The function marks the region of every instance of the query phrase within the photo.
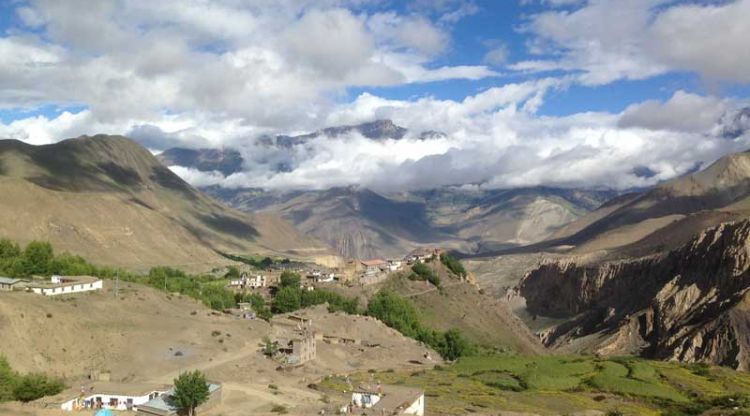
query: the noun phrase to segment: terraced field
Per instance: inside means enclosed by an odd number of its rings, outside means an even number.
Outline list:
[[[361,373],[350,376],[351,384],[341,377],[329,377],[322,381],[321,387],[331,391],[343,392],[360,383],[373,381],[389,384],[416,386],[425,389],[430,414],[447,415],[472,414],[495,414],[499,411],[526,412],[543,415],[556,415],[595,410],[612,415],[750,415],[750,375],[723,368],[700,365],[683,365],[628,357],[604,359],[592,357],[500,357],[464,357],[454,364],[425,371],[414,372],[394,371]]]

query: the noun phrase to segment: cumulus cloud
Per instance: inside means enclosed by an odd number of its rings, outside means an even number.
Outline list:
[[[737,0],[715,4],[687,4],[661,0],[590,0],[571,10],[550,10],[532,15],[521,31],[532,36],[528,44],[530,53],[539,55],[539,59],[528,59],[509,66],[517,71],[540,72],[556,70],[580,72],[580,82],[589,85],[602,85],[621,79],[638,80],[675,70],[694,71],[709,79],[744,83],[750,81],[750,49],[743,40],[750,37],[750,27],[744,19],[750,12],[750,0]],[[573,1],[553,2],[559,5],[563,3],[575,5]]]
[[[619,127],[639,127],[654,130],[667,130],[703,133],[714,127],[721,117],[728,109],[728,103],[715,97],[706,97],[681,91],[677,91],[670,99],[663,103],[658,101],[652,100],[629,106],[623,113],[619,121]]]
[[[742,40],[750,37],[741,17],[747,15],[750,0],[689,4],[660,0],[536,0],[545,11],[530,15],[520,31],[528,38],[529,59],[508,65],[507,39],[486,43],[481,64],[446,65],[454,47],[451,33],[457,22],[480,11],[476,2],[467,0],[414,1],[401,11],[385,11],[376,0],[145,1],[71,1],[35,0],[16,4],[19,24],[0,37],[0,108],[22,111],[43,106],[76,107],[69,111],[0,122],[0,136],[41,144],[90,133],[127,134],[155,152],[174,146],[236,148],[245,159],[244,171],[230,176],[178,167],[171,169],[196,186],[209,186],[317,189],[355,184],[390,191],[461,185],[499,188],[535,185],[626,188],[653,184],[686,172],[730,152],[748,148],[747,117],[732,100],[680,91],[667,100],[635,103],[621,113],[589,112],[555,117],[538,114],[548,94],[576,84],[599,85],[623,79],[642,79],[676,70],[694,71],[711,80],[747,82],[749,56]],[[334,137],[319,136],[287,149],[266,145],[257,139],[263,135],[306,133],[324,127],[366,122],[387,118],[410,130],[402,140],[373,141],[355,133]],[[480,80],[492,87],[469,91],[464,99],[445,99],[423,94],[406,99],[387,99],[369,91],[344,100],[351,87],[383,87],[451,80]],[[532,74],[510,83],[497,72],[509,70]],[[423,130],[446,133],[429,140],[419,139]],[[720,126],[731,119],[730,130]],[[538,73],[556,70],[551,77]]]
[[[652,185],[685,173],[704,165],[729,152],[742,151],[750,145],[750,135],[745,131],[731,141],[707,131],[722,118],[722,111],[732,103],[712,97],[702,97],[680,92],[664,103],[645,102],[627,109],[622,113],[584,113],[561,117],[538,116],[535,111],[547,92],[565,87],[565,81],[551,78],[490,89],[460,101],[425,98],[413,101],[384,99],[370,94],[362,94],[353,103],[337,106],[328,119],[333,124],[351,124],[378,118],[392,118],[395,123],[411,128],[402,140],[373,141],[356,134],[333,137],[319,136],[289,150],[255,144],[240,149],[246,161],[246,170],[217,182],[226,187],[254,187],[284,189],[323,189],[335,186],[359,185],[386,192],[469,184],[489,188],[548,186],[625,189]],[[679,123],[681,118],[690,116],[693,110],[715,115],[687,127]],[[441,130],[447,135],[427,141],[418,139],[419,132],[427,129]]]
[[[475,79],[496,75],[484,65],[434,66],[432,62],[451,46],[448,30],[419,14],[375,13],[359,6],[364,1],[350,0],[237,2],[232,0],[214,1],[105,1],[97,2],[36,0],[16,5],[20,24],[0,38],[0,108],[31,108],[44,105],[87,106],[91,122],[114,124],[136,121],[135,125],[148,124],[160,117],[176,114],[204,119],[209,115],[222,120],[234,120],[263,129],[316,129],[340,94],[352,86],[384,86],[460,78]]]

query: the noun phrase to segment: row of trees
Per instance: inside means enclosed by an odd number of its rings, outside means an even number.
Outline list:
[[[35,400],[45,396],[54,395],[59,393],[66,387],[62,380],[39,373],[34,373],[23,375],[13,371],[6,358],[0,355],[0,402],[13,400],[27,402]]]
[[[376,318],[405,335],[427,344],[440,353],[443,358],[450,360],[454,360],[462,356],[470,355],[476,352],[477,348],[468,341],[458,329],[451,329],[445,332],[438,331],[427,327],[422,323],[418,312],[416,308],[409,299],[402,297],[391,291],[379,291],[369,302],[366,313]]]
[[[16,243],[6,239],[0,239],[0,273],[12,277],[29,277],[35,275],[65,274],[69,275],[98,274],[107,274],[112,270],[93,266],[81,257],[65,253],[55,256],[52,247],[48,242],[32,241],[23,249]]]

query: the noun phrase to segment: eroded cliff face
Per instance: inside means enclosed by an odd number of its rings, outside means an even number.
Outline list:
[[[566,322],[540,334],[546,345],[554,347],[574,344],[583,337],[596,340],[582,349],[604,354],[637,353],[648,357],[678,360],[688,362],[705,361],[747,370],[750,366],[750,271],[750,220],[722,224],[706,230],[683,246],[670,252],[636,259],[594,264],[580,264],[572,259],[546,263],[525,275],[517,290],[526,300],[529,312],[540,315],[568,318]]]

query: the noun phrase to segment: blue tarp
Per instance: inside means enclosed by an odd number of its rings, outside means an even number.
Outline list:
[[[114,416],[114,414],[111,410],[107,409],[100,409],[102,410],[98,410],[95,414],[95,416]]]

